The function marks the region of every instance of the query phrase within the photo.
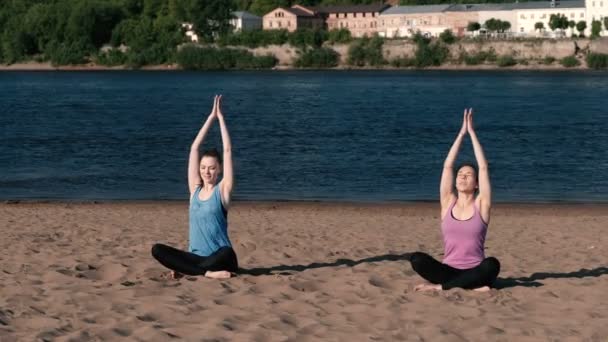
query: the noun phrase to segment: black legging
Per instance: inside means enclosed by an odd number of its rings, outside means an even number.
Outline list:
[[[441,284],[444,290],[455,288],[473,289],[485,286],[491,286],[496,279],[500,271],[500,263],[495,257],[489,257],[485,259],[476,267],[469,269],[457,269],[436,260],[429,255],[421,252],[416,252],[411,255],[410,260],[413,269],[422,277],[426,280],[434,284]]]
[[[227,271],[235,273],[238,269],[238,264],[237,257],[234,251],[231,247],[222,247],[212,254],[206,257],[203,257],[196,254],[187,252],[162,244],[155,244],[151,249],[152,256],[164,266],[174,271],[188,275],[203,275],[208,271]]]

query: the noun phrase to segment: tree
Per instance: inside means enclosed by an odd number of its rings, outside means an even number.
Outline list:
[[[499,22],[501,21],[494,18],[490,18],[492,19],[488,19],[484,24],[484,25],[486,29],[492,32],[498,31],[499,27]]]
[[[607,31],[608,29],[608,17],[604,17],[604,27]],[[601,27],[600,28],[601,30]]]
[[[467,26],[467,31],[471,32],[478,31],[481,27],[481,25],[477,22],[469,22]]]
[[[565,15],[561,14],[551,14],[549,22],[549,26],[552,31],[554,31],[558,29],[562,30],[562,31],[568,28],[569,24],[568,20]]]
[[[535,25],[535,30],[538,30],[540,32],[544,30],[544,23],[542,22],[536,22]]]
[[[289,0],[253,0],[249,8],[250,11],[257,15],[262,16],[275,9],[278,7],[289,7]]]
[[[510,29],[511,25],[511,23],[507,21],[503,21],[498,19],[492,18],[488,20],[484,24],[486,28],[487,29],[492,32],[504,32]]]
[[[448,44],[452,44],[456,41],[456,37],[454,35],[451,30],[447,29],[440,33],[439,37],[444,43]]]
[[[579,36],[582,37],[584,37],[584,32],[587,27],[586,21],[582,21],[582,20],[576,24],[576,28],[579,32]]]
[[[593,20],[591,24],[591,38],[597,38],[600,36],[601,28],[601,22],[597,20]]]

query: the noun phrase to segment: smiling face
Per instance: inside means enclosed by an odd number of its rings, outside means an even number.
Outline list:
[[[218,158],[213,156],[204,156],[201,160],[199,170],[202,181],[203,179],[203,184],[208,184],[213,185],[217,184],[218,177],[221,173],[221,165]]]
[[[458,192],[467,193],[475,193],[478,188],[477,173],[474,167],[468,165],[464,165],[458,169],[456,176],[456,188]]]

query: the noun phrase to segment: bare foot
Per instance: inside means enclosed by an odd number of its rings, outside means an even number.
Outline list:
[[[482,292],[486,292],[490,291],[490,287],[486,286],[484,286],[479,288],[473,289],[473,291]]]
[[[416,286],[415,286],[414,290],[417,291],[432,291],[430,290],[442,291],[442,289],[441,285],[431,284],[420,284]]]
[[[226,271],[207,271],[204,276],[213,279],[227,279],[231,277],[232,276],[230,272]]]

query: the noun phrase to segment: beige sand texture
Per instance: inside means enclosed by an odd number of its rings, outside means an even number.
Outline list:
[[[115,203],[0,203],[0,341],[426,341],[608,341],[608,240],[607,235],[608,205],[497,205],[494,209],[485,251],[503,263],[498,288],[484,294],[462,290],[422,293],[412,290],[421,281],[408,264],[407,253],[420,250],[441,258],[442,247],[437,204],[236,203],[229,213],[231,239],[246,274],[224,281],[190,277],[175,282],[159,277],[166,270],[150,256],[150,246],[157,241],[185,248],[187,236],[187,202]]]

